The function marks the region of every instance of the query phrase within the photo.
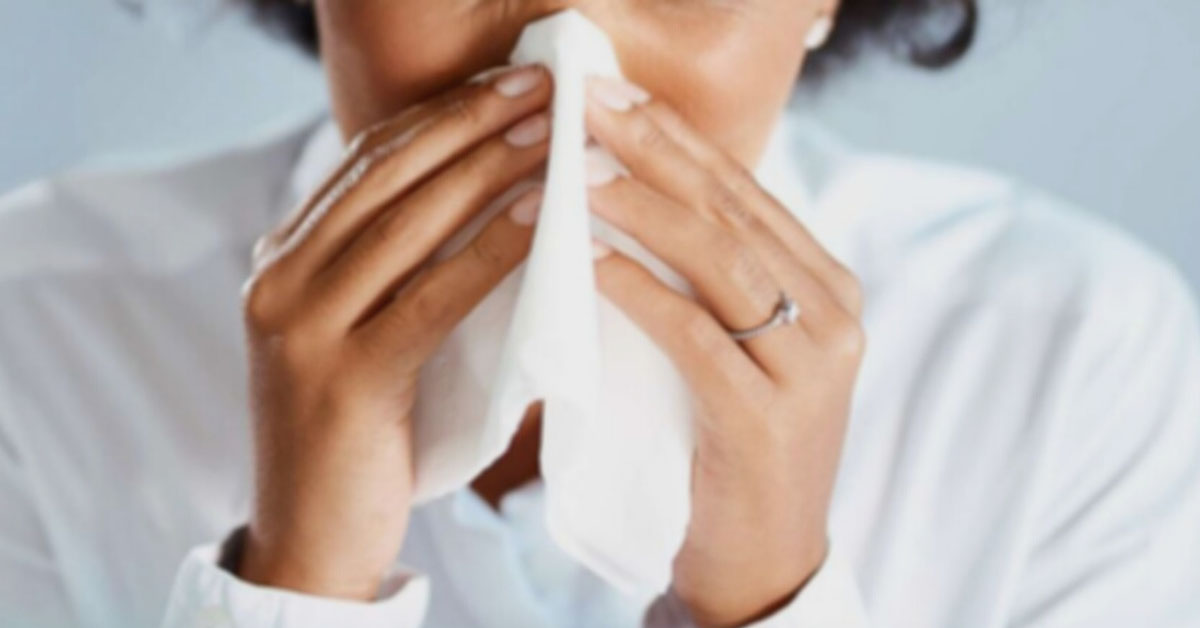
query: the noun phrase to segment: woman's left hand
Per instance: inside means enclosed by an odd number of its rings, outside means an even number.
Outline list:
[[[768,615],[788,602],[820,567],[827,551],[826,518],[854,386],[864,347],[860,291],[856,278],[819,245],[787,209],[765,192],[740,164],[707,141],[663,101],[650,101],[640,88],[608,79],[591,79],[587,124],[592,135],[627,167],[630,176],[604,177],[604,169],[593,170],[592,211],[634,238],[684,277],[698,295],[694,299],[669,288],[639,263],[597,244],[596,275],[600,289],[663,348],[686,379],[699,407],[695,422],[696,445],[692,476],[692,509],[686,539],[674,562],[672,588],[700,626],[737,626]],[[794,324],[778,326],[751,340],[735,341],[727,330],[754,327],[772,316],[782,291],[798,304],[802,314]]]

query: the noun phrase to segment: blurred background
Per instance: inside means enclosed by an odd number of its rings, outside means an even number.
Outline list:
[[[963,64],[941,73],[923,73],[874,54],[814,90],[802,90],[798,101],[858,146],[980,165],[1016,176],[1118,222],[1173,259],[1200,287],[1200,36],[1200,3],[1195,0],[984,0],[981,39]],[[247,141],[311,117],[325,107],[319,69],[288,46],[265,36],[241,16],[230,12],[185,33],[155,27],[156,15],[117,10],[118,0],[0,0],[0,173],[0,192],[61,169],[86,165],[136,165],[211,150]],[[185,0],[154,0],[151,5],[167,5]]]

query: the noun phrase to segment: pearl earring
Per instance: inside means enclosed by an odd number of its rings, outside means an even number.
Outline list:
[[[833,30],[834,25],[834,21],[832,17],[827,15],[821,15],[811,25],[806,37],[805,43],[808,50],[815,50],[820,48],[826,44]]]

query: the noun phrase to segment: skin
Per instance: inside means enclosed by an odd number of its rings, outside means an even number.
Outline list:
[[[686,539],[674,562],[673,590],[700,626],[738,626],[769,614],[792,598],[820,567],[826,552],[826,518],[853,387],[864,349],[858,282],[750,175],[804,62],[804,37],[814,20],[837,10],[829,0],[512,1],[327,0],[318,2],[323,54],[337,122],[355,147],[325,185],[261,242],[245,297],[255,421],[257,499],[239,575],[253,582],[331,597],[371,600],[404,541],[412,494],[411,417],[419,368],[450,330],[527,254],[537,190],[494,218],[467,248],[440,264],[428,264],[428,256],[499,193],[544,166],[550,79],[541,68],[520,68],[464,85],[464,79],[503,62],[524,23],[562,8],[576,7],[610,33],[631,83],[602,80],[589,84],[588,131],[629,170],[627,175],[596,165],[590,194],[593,211],[635,238],[686,278],[698,294],[694,300],[671,290],[636,262],[597,243],[597,287],[661,345],[691,386],[697,401],[691,518]],[[471,486],[493,504],[508,490],[537,475],[537,405],[508,451]],[[799,322],[739,344],[726,331],[756,325],[769,316],[782,289],[804,310]],[[332,183],[370,155],[363,178],[342,195]]]

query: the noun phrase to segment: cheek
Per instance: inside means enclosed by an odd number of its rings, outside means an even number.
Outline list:
[[[323,62],[330,85],[335,114],[347,136],[461,81],[474,72],[503,62],[518,36],[521,22],[501,19],[494,7],[509,3],[482,3],[459,0],[354,0],[327,0],[318,4]]]
[[[798,78],[804,55],[803,34],[803,13],[794,9],[798,3],[789,3],[792,9],[746,15],[711,15],[702,20],[699,16],[686,26],[678,20],[642,20],[643,33],[626,33],[635,37],[617,44],[628,78],[648,88],[654,95],[670,104],[703,133],[749,168],[756,164],[770,132],[783,109]]]
[[[610,34],[629,78],[676,108],[699,129],[748,166],[753,166],[796,80],[803,55],[803,39],[808,3],[791,0],[738,0],[753,8],[735,11],[682,0],[583,0],[574,2],[558,1],[551,4],[577,7]],[[504,62],[525,23],[557,8],[543,1],[415,0],[327,0],[318,4],[322,36],[322,54],[329,80],[335,114],[346,137],[485,68]]]

